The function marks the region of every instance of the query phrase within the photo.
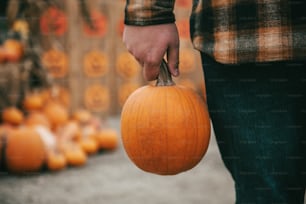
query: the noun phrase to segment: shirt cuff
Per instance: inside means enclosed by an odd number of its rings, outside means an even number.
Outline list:
[[[175,17],[173,11],[174,4],[172,3],[175,1],[154,1],[156,2],[151,5],[143,5],[138,3],[130,4],[128,2],[125,8],[125,14],[124,23],[127,25],[144,26],[151,25],[164,24],[171,23],[175,22]]]

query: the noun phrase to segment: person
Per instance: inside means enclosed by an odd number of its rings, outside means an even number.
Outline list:
[[[222,158],[235,183],[236,203],[257,203],[264,204],[279,203],[300,204],[304,203],[306,166],[305,156],[306,146],[306,15],[306,2],[302,0],[194,0],[190,20],[190,30],[193,46],[200,51],[205,81],[208,107],[213,127]],[[127,49],[143,67],[143,76],[148,81],[156,79],[159,69],[163,57],[167,58],[170,73],[175,77],[179,76],[179,38],[175,22],[174,8],[175,0],[127,0],[125,10],[125,25],[123,39]]]

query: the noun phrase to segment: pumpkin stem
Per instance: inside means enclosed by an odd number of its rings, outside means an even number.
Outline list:
[[[160,72],[157,79],[156,86],[170,86],[175,85],[175,84],[172,79],[171,74],[168,68],[168,66],[165,60],[163,59],[161,64],[160,71]]]

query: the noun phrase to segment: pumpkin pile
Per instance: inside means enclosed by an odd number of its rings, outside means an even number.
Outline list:
[[[89,156],[97,153],[103,150],[115,150],[118,145],[118,141],[117,132],[113,129],[106,127],[101,120],[86,109],[79,109],[70,114],[65,105],[55,98],[46,96],[45,91],[41,91],[27,94],[23,102],[23,108],[11,107],[6,108],[2,113],[2,122],[0,126],[0,158],[1,170],[7,170],[8,172],[19,173],[39,172],[40,170],[47,169],[51,171],[58,171],[70,166],[82,166],[86,164]]]

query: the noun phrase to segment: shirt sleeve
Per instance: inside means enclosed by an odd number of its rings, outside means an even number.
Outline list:
[[[125,13],[125,24],[128,25],[135,25],[139,26],[154,25],[159,24],[172,23],[175,21],[175,17],[173,12],[174,4],[175,0],[127,0],[126,2]]]

